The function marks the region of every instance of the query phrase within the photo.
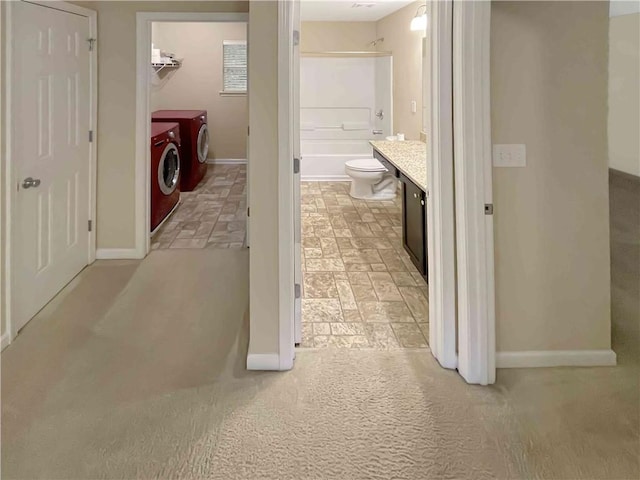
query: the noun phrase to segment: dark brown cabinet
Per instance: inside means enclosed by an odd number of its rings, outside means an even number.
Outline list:
[[[421,274],[428,280],[426,225],[426,196],[424,191],[417,186],[393,164],[379,152],[374,148],[373,153],[374,157],[380,161],[387,169],[391,173],[402,181],[402,212],[403,244],[413,263]]]
[[[400,179],[403,185],[402,193],[403,197],[403,244],[413,263],[423,276],[428,277],[427,263],[426,238],[426,200],[425,193],[404,175],[400,172]]]

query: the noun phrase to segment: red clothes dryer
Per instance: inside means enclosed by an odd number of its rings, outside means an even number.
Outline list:
[[[180,128],[178,123],[152,123],[151,128],[151,209],[150,230],[153,234],[163,222],[173,211],[178,205],[180,198],[180,179],[181,175],[179,150],[180,142]]]
[[[194,190],[205,175],[207,170],[206,162],[209,148],[209,134],[207,126],[207,112],[202,110],[159,110],[152,113],[152,122],[179,122],[182,139],[182,145],[180,150],[182,162],[181,167],[181,191],[186,192]]]

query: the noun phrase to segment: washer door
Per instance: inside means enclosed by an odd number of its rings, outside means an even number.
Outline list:
[[[200,128],[198,133],[197,144],[197,149],[198,159],[200,163],[205,163],[207,159],[208,155],[209,147],[209,135],[208,131],[207,124],[203,124]]]
[[[178,150],[175,144],[169,143],[166,147],[163,153],[158,166],[158,184],[163,194],[168,195],[172,194],[176,190],[179,181],[180,163]]]

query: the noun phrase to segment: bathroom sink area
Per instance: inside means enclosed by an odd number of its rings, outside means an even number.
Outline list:
[[[418,141],[369,141],[374,150],[373,155],[379,161],[402,182],[402,222],[403,244],[405,250],[409,255],[412,262],[428,282],[427,250],[426,241],[426,190],[427,178],[426,169],[426,143]]]
[[[374,157],[376,151],[387,161],[394,165],[398,170],[411,180],[417,187],[426,192],[427,179],[426,166],[426,143],[419,141],[375,141],[373,140],[369,142],[374,150]]]

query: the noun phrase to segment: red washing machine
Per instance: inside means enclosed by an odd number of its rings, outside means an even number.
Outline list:
[[[182,161],[181,168],[181,191],[186,192],[194,190],[205,175],[207,170],[206,162],[209,148],[209,134],[207,126],[207,112],[202,110],[160,110],[152,113],[152,122],[178,122],[182,133],[182,144],[180,152]]]
[[[151,123],[151,209],[150,230],[153,234],[163,222],[173,211],[178,205],[180,198],[180,181],[181,175],[179,147],[181,142],[180,135],[180,128],[178,123],[173,122],[169,123]]]

